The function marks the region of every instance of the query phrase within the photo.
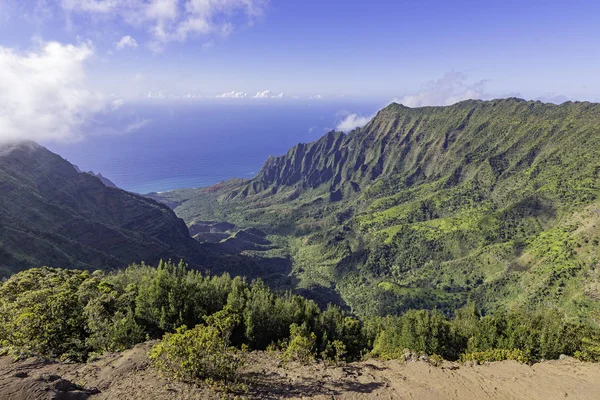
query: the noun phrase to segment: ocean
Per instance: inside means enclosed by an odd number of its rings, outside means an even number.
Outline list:
[[[93,129],[77,142],[41,143],[85,171],[91,170],[107,177],[121,188],[138,193],[161,192],[180,188],[205,187],[234,177],[251,178],[259,171],[268,156],[285,154],[289,148],[298,143],[314,141],[335,127],[347,113],[371,115],[384,106],[384,102],[373,100],[258,100],[252,99],[196,100],[152,100],[125,105],[117,110],[95,118]]]

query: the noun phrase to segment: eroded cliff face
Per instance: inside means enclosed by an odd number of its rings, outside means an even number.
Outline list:
[[[331,131],[317,141],[309,144],[299,144],[290,149],[286,155],[278,157],[270,157],[259,173],[253,180],[250,185],[252,192],[260,192],[272,186],[288,186],[297,185],[308,188],[313,188],[332,181],[341,173],[341,169],[348,153],[347,149],[343,148],[346,138],[343,133]]]
[[[326,185],[331,193],[339,191],[345,195],[360,191],[379,177],[393,176],[405,187],[446,178],[448,187],[470,180],[488,191],[504,186],[525,186],[538,175],[523,175],[526,169],[536,165],[561,163],[570,164],[574,159],[563,149],[580,148],[596,138],[598,105],[587,103],[566,103],[560,106],[512,98],[490,101],[466,101],[447,107],[408,108],[394,103],[380,111],[367,125],[346,135],[331,131],[314,143],[295,145],[286,155],[269,158],[257,176],[244,187],[234,192],[234,197],[251,195],[263,192],[277,193],[284,188],[294,187],[301,191]]]
[[[190,238],[186,225],[166,206],[150,199],[118,189],[105,186],[97,177],[79,172],[63,158],[32,142],[4,145],[0,152],[0,226],[0,265],[13,271],[35,266],[48,265],[59,267],[98,268],[113,268],[144,260],[153,263],[162,258],[185,259],[192,264],[199,265],[203,263],[203,251],[195,240]]]

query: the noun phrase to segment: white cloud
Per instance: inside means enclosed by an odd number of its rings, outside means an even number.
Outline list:
[[[268,98],[272,97],[271,95],[271,91],[269,90],[268,90],[261,92],[257,92],[255,96],[252,97],[256,98]]]
[[[338,123],[335,129],[337,131],[349,132],[357,128],[365,126],[375,115],[367,116],[362,116],[354,113],[352,114],[348,114],[342,121]]]
[[[132,37],[128,35],[123,37],[116,43],[115,47],[119,50],[121,50],[127,48],[137,48],[138,44],[136,40]]]
[[[100,14],[122,19],[126,22],[137,27],[148,27],[152,37],[147,47],[155,51],[161,51],[167,43],[177,41],[185,41],[191,36],[228,36],[240,22],[244,21],[247,25],[251,25],[263,15],[269,0],[62,0],[61,4],[64,10],[69,13],[77,13]]]
[[[264,99],[268,98],[275,99],[281,99],[284,97],[284,93],[281,93],[277,95],[273,95],[271,91],[270,90],[266,90],[262,92],[257,92],[256,95],[253,96],[253,98],[258,99]]]
[[[323,99],[323,96],[319,94],[313,96],[309,96],[309,99]]]
[[[183,98],[190,99],[197,99],[202,98],[202,95],[199,93],[189,92],[183,96]]]
[[[38,140],[50,139],[59,140],[71,140],[82,136],[82,129],[89,118],[105,108],[105,102],[86,88],[84,64],[94,54],[89,43],[77,45],[65,45],[55,42],[38,43],[36,48],[28,52],[20,52],[13,49],[0,46],[0,140],[5,141],[25,139]]]
[[[216,96],[218,98],[247,98],[249,93],[232,91],[231,92],[227,92]]]
[[[450,72],[445,74],[442,78],[427,83],[421,92],[414,94],[404,96],[400,98],[394,99],[394,101],[409,107],[436,106],[441,106],[450,105],[463,100],[472,99],[486,99],[492,97],[485,92],[485,80],[479,81],[469,85],[466,83],[467,77],[465,74],[458,72]]]

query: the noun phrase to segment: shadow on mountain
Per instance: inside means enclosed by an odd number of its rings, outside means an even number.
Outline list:
[[[297,294],[308,299],[312,300],[319,305],[320,309],[325,309],[328,304],[334,304],[340,306],[343,310],[349,311],[349,308],[338,292],[334,289],[329,287],[321,286],[312,286],[308,288],[301,288],[294,291]]]

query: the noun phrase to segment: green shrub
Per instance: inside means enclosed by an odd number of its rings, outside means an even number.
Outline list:
[[[438,311],[410,311],[400,317],[388,317],[381,320],[380,331],[375,338],[371,355],[385,359],[401,358],[404,354],[404,348],[417,353],[430,355],[437,354],[447,359],[456,359],[458,352],[455,344],[456,340],[453,334],[450,321]]]
[[[215,326],[199,325],[189,331],[182,327],[172,334],[166,334],[164,338],[150,350],[149,357],[155,367],[179,380],[194,382],[213,381],[226,383],[235,382],[238,377],[239,370],[244,363],[244,359],[240,351],[230,346],[223,336],[223,332]]]
[[[579,350],[574,353],[574,357],[582,361],[596,362],[600,362],[600,340],[594,339],[584,338],[582,341],[582,350]]]
[[[327,342],[325,349],[321,354],[321,356],[324,360],[328,360],[332,362],[336,365],[340,365],[344,364],[348,354],[346,345],[342,341],[338,340],[335,340],[331,342]]]
[[[329,305],[325,311],[323,311],[319,317],[319,326],[317,330],[319,349],[322,354],[331,354],[333,342],[337,341],[344,344],[345,348],[344,360],[355,360],[360,359],[365,348],[369,347],[361,321],[353,317],[347,316],[345,312],[338,306]]]
[[[560,311],[551,309],[540,312],[514,310],[481,316],[472,303],[457,311],[452,319],[439,311],[411,310],[399,316],[375,317],[362,322],[334,305],[322,312],[313,301],[290,293],[277,294],[259,280],[249,283],[244,278],[232,278],[228,275],[208,276],[189,269],[182,263],[176,265],[168,261],[155,268],[141,264],[111,273],[42,268],[23,271],[0,283],[0,354],[10,354],[17,357],[35,354],[65,360],[82,360],[109,351],[121,351],[145,340],[162,338],[165,333],[171,333],[154,352],[162,354],[158,363],[170,363],[196,372],[177,372],[186,376],[204,376],[202,365],[193,364],[211,358],[211,349],[221,348],[225,366],[236,363],[233,347],[255,350],[264,349],[272,343],[281,344],[285,359],[308,363],[317,355],[338,362],[359,359],[365,354],[386,359],[405,357],[405,350],[418,355],[438,355],[447,360],[458,360],[462,356],[488,360],[524,357],[514,353],[516,348],[529,360],[555,359],[564,354],[591,361],[600,361],[600,329],[568,321]],[[196,345],[195,350],[185,348],[187,338]],[[196,327],[190,330],[176,330],[177,326]],[[209,373],[227,377],[227,373]]]
[[[316,337],[315,333],[309,331],[305,324],[301,325],[293,324],[290,327],[290,338],[288,343],[282,356],[285,361],[295,361],[304,364],[308,364],[314,361],[315,356],[314,353],[314,349],[316,342]]]
[[[18,348],[20,352],[40,354],[59,357],[67,353],[72,356],[78,353],[76,360],[85,357],[86,348],[85,341],[85,320],[82,306],[77,294],[77,289],[82,282],[89,278],[89,272],[42,268],[23,271],[0,286],[0,346]]]

